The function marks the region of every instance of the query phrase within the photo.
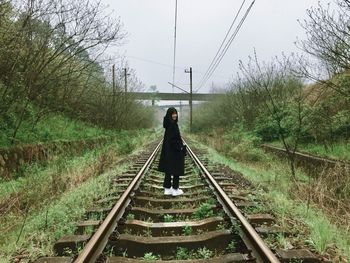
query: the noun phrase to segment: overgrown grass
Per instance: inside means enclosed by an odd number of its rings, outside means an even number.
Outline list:
[[[255,185],[257,189],[257,193],[261,198],[266,200],[270,207],[278,216],[282,224],[288,225],[290,217],[301,223],[292,227],[294,231],[299,228],[303,234],[300,241],[307,243],[316,249],[319,253],[326,254],[328,253],[336,257],[343,254],[347,259],[350,259],[350,233],[348,228],[344,227],[338,227],[330,221],[330,217],[312,203],[308,205],[307,201],[301,198],[297,199],[293,193],[297,187],[292,180],[287,162],[278,159],[271,155],[266,154],[257,147],[252,153],[254,158],[247,154],[254,143],[242,142],[249,146],[242,148],[238,147],[224,139],[222,143],[230,146],[224,146],[231,150],[224,151],[224,147],[219,146],[216,140],[211,139],[202,135],[191,137],[206,143],[210,142],[220,153],[224,153],[227,157],[219,153],[215,150],[201,144],[200,145],[208,149],[211,160],[227,165],[232,169],[240,172]],[[307,184],[309,179],[301,170],[297,170],[297,176],[300,185]],[[236,147],[243,153],[238,162],[230,155],[233,150],[235,157],[236,151],[231,149]],[[332,257],[333,262],[338,262],[338,259]],[[305,226],[307,226],[309,233],[305,233]]]
[[[37,212],[30,214],[26,220],[22,234],[20,235],[21,226],[24,220],[24,216],[21,218],[16,217],[18,224],[9,232],[4,236],[0,246],[0,254],[1,258],[0,262],[13,262],[15,256],[24,255],[27,261],[35,259],[40,256],[53,255],[53,242],[64,235],[73,234],[75,229],[75,221],[82,217],[86,208],[90,207],[94,199],[101,198],[108,195],[110,191],[110,180],[117,174],[121,174],[122,171],[126,170],[126,164],[109,171],[98,177],[94,177],[75,189],[64,194],[58,199],[52,203],[45,205]]]
[[[33,129],[32,122],[24,121],[18,132],[15,140],[15,144],[28,143],[44,142],[61,139],[70,140],[82,139],[103,136],[111,136],[119,134],[114,130],[108,130],[77,120],[61,115],[52,114],[45,117],[41,120],[38,123]],[[6,129],[6,127],[0,134],[0,147],[7,147],[11,146],[12,131]]]
[[[337,142],[332,144],[332,145],[325,147],[324,145],[318,144],[302,144],[298,145],[298,151],[308,153],[322,157],[338,160],[342,160],[350,162],[350,142],[343,141],[345,142]],[[284,147],[283,146],[280,142],[273,142],[272,145],[280,147]]]
[[[147,142],[156,138],[159,134],[149,131],[142,131],[129,137],[125,134],[119,138],[130,141],[126,147],[119,139],[108,145],[87,152],[80,156],[60,156],[44,165],[39,165],[28,167],[26,176],[17,179],[9,182],[0,183],[0,189],[5,191],[0,194],[0,206],[2,215],[0,221],[0,258],[5,260],[0,262],[13,262],[9,259],[15,255],[24,254],[26,258],[34,258],[40,255],[52,255],[52,248],[53,242],[62,235],[71,233],[74,229],[72,223],[75,219],[80,218],[84,212],[84,208],[89,207],[92,203],[93,198],[108,194],[107,187],[111,185],[109,179],[117,174],[124,167],[118,167],[109,172],[102,174],[128,153],[134,152]],[[20,233],[21,225],[25,220],[25,227],[18,243],[16,241]]]

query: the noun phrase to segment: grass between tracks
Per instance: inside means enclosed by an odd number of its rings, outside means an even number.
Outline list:
[[[16,258],[22,260],[19,262],[28,262],[40,256],[53,255],[53,245],[56,240],[63,235],[73,233],[74,229],[74,222],[82,217],[86,208],[90,207],[93,200],[107,195],[110,188],[110,179],[126,169],[125,165],[114,166],[116,162],[131,152],[135,153],[147,142],[155,139],[159,134],[149,131],[141,131],[131,137],[125,136],[124,140],[115,142],[97,149],[87,152],[80,156],[60,156],[46,164],[27,168],[26,176],[9,182],[1,182],[0,187],[1,191],[0,200],[1,215],[0,222],[0,262],[15,262]]]
[[[319,253],[334,262],[348,262],[345,260],[350,260],[350,227],[334,223],[338,213],[330,214],[317,204],[315,204],[310,196],[313,192],[304,185],[310,185],[311,179],[304,174],[301,170],[297,170],[298,183],[292,182],[288,163],[264,152],[253,144],[254,139],[247,136],[238,140],[234,140],[229,136],[220,136],[194,135],[189,137],[198,142],[200,146],[207,149],[211,160],[227,165],[232,169],[240,172],[255,185],[257,189],[264,189],[264,191],[257,191],[262,200],[266,200],[271,209],[278,217],[280,224],[285,225],[292,224],[292,229],[299,233],[299,244],[311,246]],[[311,191],[305,192],[306,188]]]

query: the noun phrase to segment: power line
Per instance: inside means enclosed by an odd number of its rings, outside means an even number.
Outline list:
[[[221,52],[219,56],[216,60],[212,67],[210,68],[206,77],[204,77],[198,86],[199,86],[196,91],[196,92],[204,86],[206,82],[210,79],[213,74],[222,60],[233,41],[236,37],[243,24],[250,12],[255,2],[255,0],[252,1],[252,2],[246,11],[244,15],[237,26],[235,30],[231,36],[229,40],[226,44],[224,48]]]
[[[153,64],[165,67],[170,68],[171,71],[173,69],[173,65],[171,65],[156,61],[150,59],[133,56],[127,55],[126,58],[131,59],[137,60],[145,62],[152,64]],[[178,70],[184,71],[186,68],[186,66],[176,66],[175,69]],[[196,74],[203,76],[205,76],[205,72],[203,71],[196,71]],[[224,77],[228,77],[225,75],[215,75],[217,76]],[[185,84],[188,85],[190,84]]]
[[[176,46],[177,30],[177,0],[175,2],[175,20],[174,37],[174,44],[173,61],[173,79],[172,83],[175,83],[175,71],[176,55]],[[172,92],[174,93],[174,85],[172,88]]]
[[[251,9],[255,2],[255,0],[254,0],[246,11],[235,30],[231,36],[229,40],[226,44],[220,55],[215,62],[207,75],[202,81],[196,91],[196,92],[205,85],[205,84],[211,77],[222,60],[233,41],[237,35],[243,24]]]
[[[233,21],[230,26],[220,46],[211,62],[204,76],[199,83],[202,83],[209,72],[219,53],[229,34],[232,29],[232,28],[236,21],[246,1],[247,0],[243,0],[243,1],[240,7],[235,16]]]
[[[133,56],[127,56],[125,57],[129,58],[142,61],[157,65],[170,68],[173,69],[173,65],[171,65],[163,63],[148,59],[144,58],[137,57]],[[184,67],[177,67],[179,66],[175,67],[175,69],[182,70],[182,71],[186,68]]]

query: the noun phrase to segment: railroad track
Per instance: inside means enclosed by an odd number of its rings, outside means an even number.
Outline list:
[[[270,226],[274,221],[271,215],[256,214],[245,217],[241,210],[256,205],[242,195],[238,194],[241,190],[229,174],[224,172],[200,154],[196,155],[189,146],[185,164],[185,174],[180,180],[180,187],[185,191],[184,195],[176,197],[164,196],[162,186],[163,174],[156,170],[161,146],[161,142],[153,146],[151,150],[140,156],[127,173],[117,177],[113,183],[114,193],[107,198],[96,202],[96,208],[86,212],[84,220],[78,223],[76,235],[63,237],[54,246],[57,256],[37,259],[37,263],[69,263],[106,262],[110,263],[150,261],[197,262],[319,262],[309,251],[304,249],[289,251],[280,250],[272,252],[261,238],[262,234],[277,229]]]

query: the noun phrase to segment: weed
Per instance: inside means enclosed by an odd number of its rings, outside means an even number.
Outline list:
[[[282,218],[289,217],[296,218],[308,227],[310,232],[309,236],[301,235],[302,240],[308,240],[308,244],[321,253],[325,252],[328,247],[334,245],[339,248],[339,254],[344,253],[345,257],[350,258],[350,236],[348,232],[334,225],[328,220],[326,215],[321,210],[314,207],[308,207],[303,200],[299,200],[300,196],[295,197],[295,201],[290,194],[290,189],[294,189],[294,183],[291,179],[290,174],[286,171],[289,164],[285,161],[276,158],[267,154],[259,161],[252,163],[245,161],[241,163],[225,157],[210,148],[203,146],[207,150],[212,161],[225,165],[236,171],[241,173],[246,178],[259,188],[263,187],[267,189],[264,193],[257,191],[256,198],[268,200],[270,205],[269,209]],[[296,173],[297,178],[305,182],[306,175],[299,168]],[[211,144],[216,147],[216,146],[207,136],[202,139]]]
[[[150,237],[152,236],[152,230],[150,228],[146,228],[148,229],[143,230],[143,236]]]
[[[158,260],[159,257],[155,255],[154,256],[152,252],[148,252],[150,253],[145,253],[142,259],[142,260],[149,261],[153,261]]]
[[[174,216],[172,215],[167,214],[165,215],[164,216],[164,222],[173,222],[174,220]]]
[[[192,231],[192,227],[186,224],[183,228],[183,233],[185,236],[189,236],[192,235],[193,229]]]
[[[236,244],[234,240],[232,240],[228,245],[226,249],[227,251],[232,253],[236,251]]]
[[[103,255],[110,257],[114,255],[114,247],[112,245],[108,244],[107,244],[103,252]]]
[[[134,220],[135,219],[135,215],[131,213],[130,212],[127,216],[127,220]]]
[[[198,220],[204,219],[207,218],[214,216],[214,214],[211,205],[207,203],[202,203],[198,209],[194,212],[193,217]]]
[[[199,248],[196,253],[197,257],[197,258],[202,259],[209,259],[213,256],[213,252],[205,247],[201,248]]]
[[[185,260],[189,259],[190,256],[189,253],[188,249],[182,247],[178,247],[176,251],[176,260]]]
[[[132,230],[129,228],[125,228],[124,230],[124,234],[128,234],[131,235],[132,234]]]
[[[225,229],[225,225],[224,222],[221,222],[216,226],[216,230],[224,230]]]
[[[72,256],[73,254],[73,250],[71,248],[65,247],[63,250],[63,255],[66,256]]]
[[[90,234],[94,233],[95,228],[93,227],[95,226],[88,226],[84,228],[84,233],[87,235],[92,235]]]

